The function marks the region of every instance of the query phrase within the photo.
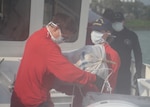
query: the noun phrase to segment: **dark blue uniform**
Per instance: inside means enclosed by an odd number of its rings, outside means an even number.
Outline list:
[[[112,43],[110,44],[118,53],[120,55],[121,63],[118,73],[118,77],[116,89],[116,93],[123,94],[130,94],[131,84],[131,74],[130,70],[131,60],[132,59],[131,56],[132,50],[133,52],[135,61],[136,73],[137,71],[138,75],[141,75],[142,61],[142,55],[140,46],[138,38],[136,34],[132,31],[131,31],[125,27],[124,28],[122,31],[118,32],[114,31],[113,33],[116,37]]]

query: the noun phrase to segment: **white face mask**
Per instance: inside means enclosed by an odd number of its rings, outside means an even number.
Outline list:
[[[53,36],[53,41],[58,44],[65,42],[64,41],[64,37],[62,37],[61,30],[59,30],[59,37],[58,38],[54,38]]]
[[[61,30],[59,30],[59,37],[57,38],[54,37],[48,28],[48,26],[46,26],[47,29],[51,37],[51,38],[55,43],[59,44],[64,42],[64,38],[62,37]]]
[[[55,43],[60,44],[64,42],[64,38],[61,36],[60,35],[57,39],[53,37],[52,38],[52,39]]]
[[[118,32],[122,30],[123,30],[123,22],[116,22],[112,24],[112,28],[116,31]]]
[[[102,37],[104,34],[100,32],[96,31],[92,31],[91,34],[91,40],[93,44],[100,44],[105,42],[105,41]]]

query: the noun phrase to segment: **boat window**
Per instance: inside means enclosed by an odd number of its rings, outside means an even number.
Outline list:
[[[22,41],[26,40],[29,34],[29,28],[30,12],[30,8],[31,0],[0,0],[0,41]]]
[[[73,17],[75,20],[77,24],[77,28],[79,29],[80,16],[81,6],[81,0],[45,0],[44,5],[44,12],[43,25],[45,25],[51,20],[53,15],[58,12],[62,12],[67,14]],[[75,42],[78,38],[78,31],[71,39],[66,42]]]

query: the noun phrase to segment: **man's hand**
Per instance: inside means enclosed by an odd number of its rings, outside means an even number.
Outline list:
[[[139,95],[138,85],[137,80],[139,78],[141,78],[141,73],[135,73],[134,78],[133,82],[134,80],[134,85],[136,90],[135,94],[138,95]]]

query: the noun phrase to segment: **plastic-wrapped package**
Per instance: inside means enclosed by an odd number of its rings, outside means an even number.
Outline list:
[[[111,91],[111,89],[110,85],[108,81],[108,79],[111,74],[109,71],[112,69],[109,69],[107,65],[107,61],[105,51],[105,47],[103,45],[97,44],[99,45],[89,45],[85,46],[82,48],[70,51],[63,52],[64,56],[73,63],[73,64],[81,69],[94,74],[98,74],[97,75],[105,80],[103,88],[104,88],[104,86],[106,87],[107,91]],[[103,89],[102,90],[103,92]]]

